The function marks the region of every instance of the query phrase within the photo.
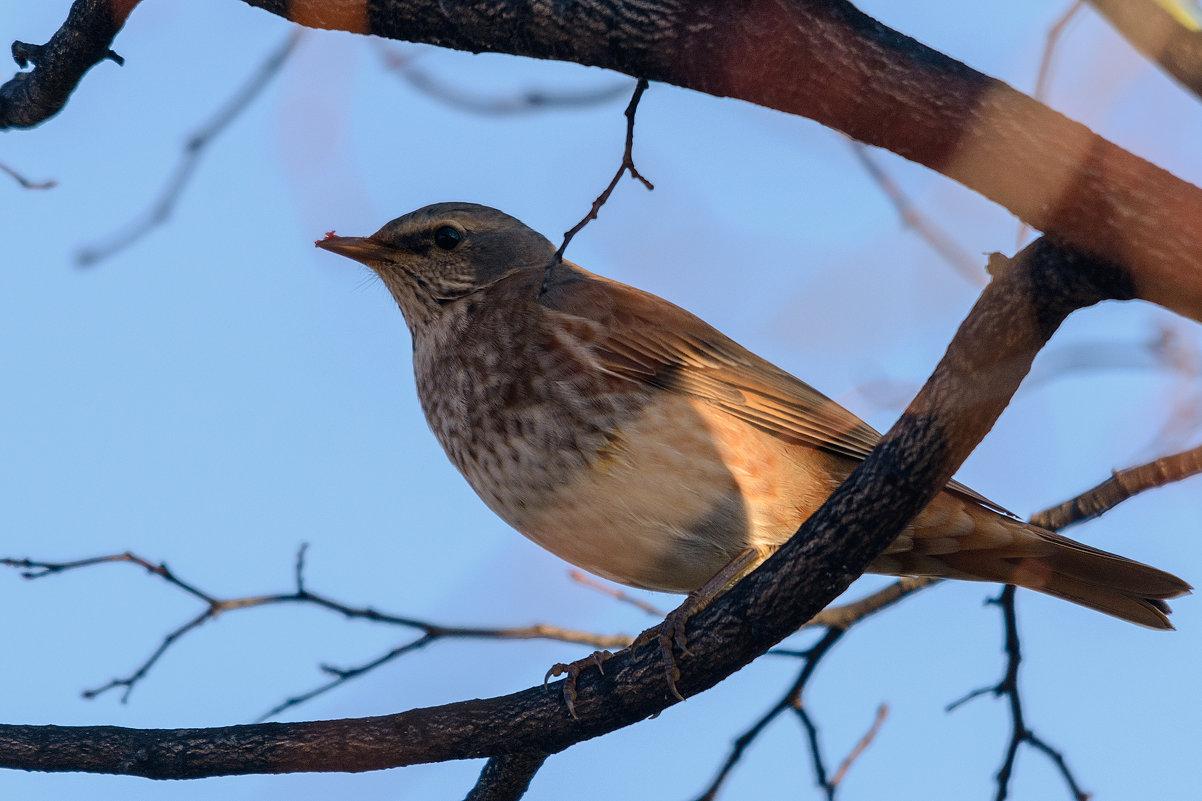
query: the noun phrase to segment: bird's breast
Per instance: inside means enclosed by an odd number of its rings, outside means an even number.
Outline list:
[[[698,588],[744,548],[777,545],[786,538],[833,487],[822,467],[791,447],[724,413],[704,401],[607,374],[588,359],[587,352],[532,330],[521,336],[467,326],[446,341],[454,347],[416,347],[415,364],[419,394],[429,424],[446,453],[484,502],[518,531],[569,562],[601,576],[633,586],[681,593]]]

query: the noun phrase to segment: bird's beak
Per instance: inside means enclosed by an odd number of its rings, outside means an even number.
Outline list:
[[[315,246],[346,257],[365,264],[382,261],[391,261],[395,254],[395,250],[370,238],[337,236],[330,233],[324,238],[315,242]]]

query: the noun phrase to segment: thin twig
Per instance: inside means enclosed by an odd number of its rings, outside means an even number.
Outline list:
[[[817,726],[802,703],[800,698],[796,698],[792,708],[797,716],[804,730],[809,748],[816,781],[828,801],[834,801],[835,788],[827,778],[824,758],[821,753],[820,739]]]
[[[1166,366],[1182,377],[1173,388],[1168,404],[1170,411],[1147,449],[1149,453],[1158,454],[1174,450],[1197,430],[1202,422],[1202,388],[1199,383],[1199,378],[1202,374],[1202,352],[1195,336],[1184,334],[1179,325],[1166,324],[1161,327],[1159,341],[1159,351]]]
[[[1007,658],[1006,668],[1003,677],[996,685],[976,690],[949,705],[946,709],[950,712],[968,701],[986,694],[1006,698],[1010,712],[1012,729],[1002,766],[996,775],[997,789],[994,801],[1004,801],[1007,797],[1019,748],[1025,743],[1048,756],[1058,769],[1076,801],[1088,801],[1090,794],[1082,790],[1077,780],[1068,767],[1064,755],[1037,735],[1026,725],[1018,678],[1022,656],[1015,612],[1015,587],[1007,584],[999,597],[991,601],[1002,608],[1004,627],[1004,648]]]
[[[613,598],[618,601],[635,607],[657,619],[663,619],[667,613],[644,600],[631,595],[612,585],[599,581],[579,570],[570,570],[569,577],[574,581],[584,586]]]
[[[1069,7],[1048,30],[1036,80],[1033,97],[1041,102],[1046,102],[1056,50],[1068,25],[1084,5],[1084,0],[1073,0]],[[1027,222],[1021,222],[1018,229],[1016,246],[1022,248],[1031,229]]]
[[[1018,680],[1021,652],[1015,609],[1015,587],[1007,585],[994,602],[1002,608],[1005,637],[1004,650],[1007,656],[1007,665],[1003,678],[995,685],[974,690],[946,707],[948,712],[982,695],[1006,696],[1011,713],[1012,733],[1001,768],[997,775],[997,801],[1005,800],[1019,748],[1025,743],[1047,756],[1056,766],[1077,801],[1088,801],[1090,794],[1082,790],[1061,752],[1054,748],[1028,728],[1025,722]],[[1202,472],[1202,446],[1143,465],[1115,473],[1111,479],[1069,501],[1033,516],[1030,522],[1056,532],[1071,524],[1096,517],[1141,492]]]
[[[1161,458],[1152,462],[1112,473],[1112,477],[1074,498],[1033,517],[1031,522],[1052,530],[1059,530],[1074,524],[1098,517],[1136,494],[1202,473],[1202,445],[1179,453]]]
[[[746,731],[735,740],[730,753],[712,782],[699,797],[697,801],[713,801],[722,785],[747,748],[753,743],[767,726],[784,711],[792,709],[798,713],[804,726],[808,718],[801,705],[801,694],[821,659],[845,633],[846,629],[830,628],[804,655],[804,664],[798,676],[789,689],[776,704]],[[812,753],[820,786],[826,787],[825,771],[821,757],[817,749],[817,741],[813,740]]]
[[[1027,376],[1015,397],[1022,397],[1046,385],[1078,373],[1094,373],[1106,370],[1158,370],[1180,377],[1183,381],[1196,379],[1200,372],[1197,362],[1190,360],[1191,350],[1182,340],[1181,334],[1170,330],[1157,330],[1141,341],[1099,339],[1094,341],[1048,346]],[[903,409],[919,388],[915,382],[887,377],[882,377],[862,382],[854,388],[862,415],[888,410],[893,411]],[[1182,418],[1188,416],[1180,412],[1170,417]]]
[[[496,628],[446,626],[426,621],[383,613],[369,607],[353,607],[306,589],[303,573],[306,545],[298,550],[295,571],[295,587],[293,592],[225,599],[218,598],[183,580],[162,563],[157,564],[130,552],[64,562],[49,562],[10,558],[0,559],[0,565],[18,569],[25,579],[37,579],[107,563],[126,563],[136,565],[199,601],[205,607],[201,612],[167,634],[149,657],[127,676],[116,678],[101,686],[84,692],[84,697],[93,698],[110,690],[122,688],[121,701],[125,702],[134,688],[169,649],[188,633],[225,612],[281,604],[301,604],[319,607],[346,617],[412,629],[421,633],[417,640],[397,647],[365,664],[349,668],[323,666],[323,670],[335,678],[310,691],[290,698],[266,713],[272,715],[329,691],[382,665],[440,639],[541,639],[587,645],[599,648],[624,647],[632,641],[628,635],[602,635],[541,624],[522,627]]]
[[[1068,24],[1075,18],[1084,5],[1084,0],[1074,0],[1069,6],[1047,31],[1043,53],[1041,58],[1033,95],[1035,99],[1046,102],[1055,58],[1055,52],[1058,48]]]
[[[868,730],[861,738],[840,764],[830,782],[832,789],[837,787],[846,776],[854,762],[867,750],[881,729],[888,715],[888,708],[887,704],[881,704],[878,708],[873,722]]]
[[[795,656],[805,661],[798,677],[777,703],[735,740],[731,750],[714,779],[697,801],[710,801],[715,797],[728,776],[748,748],[777,716],[787,709],[793,709],[806,730],[817,781],[830,798],[846,770],[842,765],[836,779],[829,781],[819,747],[817,726],[801,702],[801,693],[820,661],[849,628],[873,614],[928,586],[938,583],[936,578],[911,577],[901,579],[862,599],[843,605],[825,609],[809,621],[805,627],[824,625],[826,631],[816,644],[804,651],[796,652],[785,649],[774,649],[771,654]],[[858,748],[844,761],[849,765],[864,748]],[[864,738],[870,742],[875,730]]]
[[[143,214],[104,242],[83,248],[77,253],[77,264],[81,267],[89,267],[133,244],[168,220],[194,174],[208,146],[244,112],[278,73],[304,35],[304,30],[298,26],[293,29],[283,43],[272,52],[251,77],[210,120],[188,139],[174,171],[161,192],[157,201]]]
[[[912,577],[903,577],[878,591],[859,600],[842,605],[829,607],[821,611],[805,624],[807,628],[817,626],[846,629],[859,622],[867,617],[892,605],[913,593],[926,587],[939,583],[940,579],[929,577]]]
[[[896,182],[892,180],[871,155],[868,146],[849,137],[848,141],[856,158],[894,205],[904,225],[912,230],[932,247],[938,255],[962,277],[975,286],[983,286],[988,278],[980,265],[980,258],[972,256],[962,248],[933,222],[929,220],[907,196]]]
[[[601,87],[573,91],[549,89],[528,89],[509,95],[487,94],[473,94],[440,79],[434,73],[421,69],[415,62],[425,51],[402,51],[389,46],[383,39],[372,39],[387,71],[404,80],[414,89],[446,105],[469,113],[491,115],[509,115],[539,112],[558,109],[575,109],[603,104],[629,92],[629,81],[610,82]]]
[[[0,162],[0,170],[12,177],[22,188],[29,190],[44,190],[56,187],[59,183],[53,179],[40,182],[35,182],[28,179],[2,162]]]
[[[620,166],[607,186],[593,202],[588,214],[564,234],[564,240],[547,266],[539,294],[545,293],[550,283],[554,268],[561,261],[568,245],[574,236],[592,220],[596,219],[601,208],[608,200],[623,175],[628,172],[632,178],[641,182],[649,191],[654,189],[654,185],[638,171],[634,164],[632,152],[636,111],[642,96],[649,86],[648,81],[644,78],[639,78],[630,101],[624,113],[627,123],[624,151]]]

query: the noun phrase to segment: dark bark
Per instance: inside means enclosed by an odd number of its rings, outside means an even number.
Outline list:
[[[337,28],[476,52],[499,52],[599,66],[716,95],[734,97],[803,116],[923,164],[996,201],[1030,225],[1081,251],[1123,264],[1134,278],[1138,296],[1202,321],[1202,191],[1114,145],[1028,97],[865,16],[845,0],[688,0],[662,0],[654,6],[640,0],[497,0],[243,0],[249,4],[312,26]],[[63,95],[108,48],[116,29],[104,0],[78,0],[67,23],[51,43],[50,52],[61,53],[69,40],[85,56],[44,58],[33,72],[21,74],[0,89],[0,127],[35,124],[41,109],[57,109]],[[95,17],[90,27],[82,17],[89,9]]]
[[[901,419],[869,457],[785,546],[761,567],[688,623],[689,653],[680,655],[678,689],[688,697],[710,688],[796,630],[846,588],[947,481],[1004,409],[1036,354],[1068,313],[1106,298],[1130,298],[1133,290],[1120,267],[1083,257],[1042,238],[1011,261],[995,256],[994,278],[957,333],[939,366]],[[607,663],[604,677],[589,669],[578,680],[577,720],[568,716],[556,684],[495,698],[469,701],[374,718],[184,730],[135,730],[110,727],[0,726],[0,766],[33,770],[121,773],[159,778],[185,778],[238,773],[371,770],[432,761],[536,753],[554,754],[576,743],[633,724],[672,705],[658,650],[646,647],[636,654],[621,654]]]

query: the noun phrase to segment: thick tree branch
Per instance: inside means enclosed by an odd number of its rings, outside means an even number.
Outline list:
[[[307,26],[338,29],[476,52],[502,52],[603,67],[716,95],[734,97],[813,119],[865,143],[883,147],[940,172],[1004,206],[1023,221],[1066,244],[1126,267],[1133,279],[1137,296],[1202,321],[1202,191],[1120,148],[1021,93],[875,21],[844,0],[689,0],[594,0],[572,3],[520,0],[242,0]],[[89,65],[103,57],[117,29],[105,0],[77,0],[69,19],[37,58],[39,68],[0,87],[0,128],[35,124],[64,99]],[[117,7],[131,5],[135,0],[118,0]],[[64,43],[76,39],[75,52]]]
[[[486,765],[476,785],[466,798],[466,801],[508,801],[521,798],[524,794],[535,774],[546,759],[547,755],[539,753],[521,753],[491,758]]]
[[[1036,353],[1070,312],[1105,298],[1130,298],[1133,289],[1114,265],[1084,258],[1041,238],[1013,260],[994,257],[993,279],[956,335],[930,380],[872,454],[778,552],[711,606],[688,621],[689,653],[680,655],[678,689],[687,697],[707,690],[793,632],[841,593],[945,484],[1004,409]],[[567,716],[556,684],[546,692],[540,685],[518,693],[362,719],[237,726],[213,729],[137,730],[108,727],[0,726],[0,766],[35,770],[109,772],[161,778],[185,778],[236,773],[369,770],[425,762],[526,753],[557,753],[573,744],[637,722],[675,703],[665,685],[658,649],[646,648],[612,658],[604,676],[589,670],[578,679],[577,719]]]
[[[1001,204],[1025,222],[1069,245],[1127,266],[1134,278],[1138,296],[1202,321],[1202,191],[1114,145],[1023,94],[873,20],[843,0],[661,1],[609,0],[550,5],[542,0],[513,0],[484,4],[466,0],[347,0],[323,3],[243,0],[303,24],[347,30],[477,52],[499,52],[599,66],[716,95],[735,97],[806,117],[930,167]]]
[[[46,45],[32,45],[17,41],[12,44],[12,57],[22,69],[31,62],[35,67],[30,71],[17,74],[0,88],[0,129],[35,126],[59,112],[83,76],[93,66],[107,58],[121,64],[123,59],[109,48],[130,13],[141,0],[75,0],[64,23]]]

